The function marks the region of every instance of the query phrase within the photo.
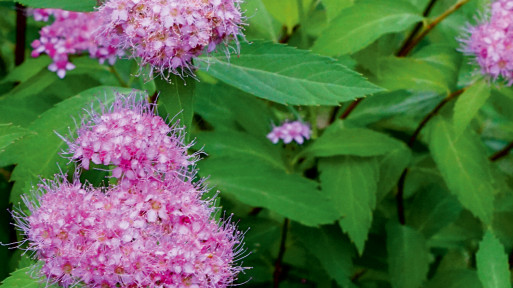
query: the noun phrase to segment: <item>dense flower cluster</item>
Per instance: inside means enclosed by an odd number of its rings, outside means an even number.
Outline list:
[[[65,75],[67,70],[71,70],[76,67],[69,60],[69,55],[78,54],[88,52],[90,57],[99,59],[99,62],[103,64],[106,59],[112,66],[117,58],[123,54],[122,50],[116,48],[112,45],[99,45],[96,41],[96,32],[101,22],[99,18],[100,14],[97,12],[87,13],[66,11],[57,9],[32,9],[31,13],[36,21],[47,21],[51,15],[55,18],[53,23],[40,29],[40,38],[33,41],[31,45],[33,49],[32,56],[37,57],[41,54],[47,54],[54,62],[47,68],[56,73],[62,79]]]
[[[120,179],[131,178],[123,184],[100,188],[80,183],[78,172],[70,183],[63,174],[52,181],[46,179],[32,195],[23,198],[31,213],[29,217],[20,212],[13,213],[19,226],[23,230],[29,242],[28,250],[34,251],[42,266],[40,271],[52,282],[68,288],[80,283],[88,287],[151,287],[218,288],[230,286],[243,268],[234,264],[242,250],[242,235],[227,218],[221,224],[212,218],[214,210],[210,202],[202,199],[205,190],[191,182],[190,177],[174,172],[181,164],[184,170],[194,170],[186,154],[186,147],[174,133],[161,118],[152,114],[153,108],[148,104],[142,104],[135,101],[135,95],[118,98],[112,107],[103,111],[102,115],[94,115],[90,123],[82,130],[70,148],[85,169],[85,162],[91,161],[115,166],[114,171]],[[124,160],[131,161],[137,160],[143,174],[131,167],[123,166],[120,172],[116,172]],[[173,158],[178,165],[168,165],[169,161],[159,161],[162,154]],[[76,156],[78,146],[82,149],[82,156]],[[94,140],[86,141],[84,135],[91,135]],[[152,153],[155,148],[157,156],[144,158]],[[101,160],[96,161],[96,154],[103,155]],[[136,137],[149,137],[142,142]],[[86,151],[94,151],[87,159]],[[112,134],[106,133],[104,129],[112,130]]]
[[[469,26],[468,31],[469,37],[461,40],[463,44],[463,50],[466,54],[473,55],[480,66],[482,74],[491,76],[495,80],[500,77],[506,80],[509,85],[513,84],[513,0],[498,0],[492,3],[490,16],[488,20],[476,26]]]
[[[142,66],[149,66],[151,75],[156,72],[164,76],[168,73],[177,74],[190,71],[193,57],[197,56],[205,52],[211,52],[221,43],[227,44],[228,39],[235,39],[240,34],[241,14],[239,6],[240,0],[109,0],[98,9],[103,16],[104,21],[100,35],[101,43],[112,45],[122,49],[130,49],[133,58],[139,57]]]
[[[311,134],[311,130],[309,126],[303,122],[297,121],[291,122],[285,122],[280,126],[275,126],[270,133],[267,134],[267,138],[272,142],[276,144],[281,139],[284,143],[288,144],[294,140],[299,144],[303,144],[305,139],[309,139]]]

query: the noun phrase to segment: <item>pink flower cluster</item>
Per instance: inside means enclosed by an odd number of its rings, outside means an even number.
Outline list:
[[[167,78],[168,73],[178,74],[186,72],[192,73],[192,58],[206,52],[211,52],[221,43],[227,44],[228,40],[235,39],[240,35],[241,15],[239,4],[240,0],[109,0],[98,9],[104,21],[100,35],[103,43],[131,51],[134,58],[139,57],[142,66],[149,66],[151,75],[156,72]]]
[[[491,4],[491,14],[489,20],[482,23],[476,26],[469,26],[468,31],[469,37],[461,40],[463,45],[462,49],[466,54],[474,56],[481,69],[482,74],[491,76],[495,80],[500,77],[507,81],[509,85],[513,84],[513,0],[497,0]]]
[[[124,184],[98,188],[80,182],[77,172],[73,181],[67,181],[64,174],[51,181],[46,179],[33,194],[23,198],[31,213],[29,217],[20,212],[13,213],[18,225],[26,235],[29,243],[27,250],[34,251],[41,264],[40,272],[52,282],[66,287],[73,287],[79,283],[88,287],[149,287],[218,288],[230,286],[243,268],[234,264],[242,251],[242,235],[227,218],[220,223],[212,218],[215,209],[209,201],[201,198],[205,191],[199,186],[192,183],[189,177],[174,172],[178,166],[169,166],[167,160],[161,162],[157,156],[138,163],[144,173],[136,173]],[[158,155],[170,155],[180,160],[184,169],[195,169],[188,165],[185,146],[178,137],[173,135],[174,131],[162,126],[163,120],[154,114],[150,104],[135,103],[135,95],[118,98],[111,108],[107,109],[87,126],[73,143],[77,147],[100,154],[104,151],[111,157],[109,161],[97,162],[119,167],[123,159],[139,160],[156,148]],[[140,126],[143,130],[157,133],[156,144],[152,143],[151,136],[130,128],[130,125]],[[106,137],[84,142],[84,136],[94,131]],[[126,133],[102,134],[103,129],[95,129],[103,125],[113,130],[120,129]],[[150,141],[138,143],[139,139],[133,138],[129,144],[124,137],[135,137],[139,135],[150,136]],[[135,168],[123,167],[120,178],[128,178]],[[83,155],[79,157],[84,168],[85,161],[90,161]],[[137,150],[145,150],[127,157],[125,153],[130,153]],[[166,136],[174,146],[164,145]],[[128,121],[126,125],[120,123],[125,115]],[[111,142],[119,136],[122,144]],[[141,121],[132,123],[137,117],[133,114],[138,114]],[[117,147],[111,151],[104,147]],[[99,143],[98,149],[93,147]]]
[[[89,119],[83,123],[77,133],[78,137],[72,141],[68,141],[70,148],[69,152],[74,160],[79,160],[82,168],[89,169],[91,160],[94,164],[113,165],[117,167],[113,169],[112,176],[116,178],[120,178],[124,181],[136,181],[140,178],[151,177],[160,177],[174,173],[185,173],[189,166],[196,161],[196,155],[187,155],[188,145],[183,144],[182,129],[175,126],[171,129],[162,118],[154,115],[153,106],[146,103],[138,102],[133,96],[123,100],[117,100],[109,110],[99,114],[92,112]]]
[[[286,121],[280,126],[275,126],[270,133],[266,134],[268,139],[275,144],[281,139],[284,143],[288,144],[294,140],[299,144],[303,144],[305,139],[309,139],[311,134],[311,130],[309,126],[303,122],[297,121],[290,122]]]
[[[48,66],[49,70],[56,72],[60,78],[64,78],[66,71],[76,68],[69,60],[69,55],[78,54],[85,52],[89,53],[90,57],[99,59],[99,63],[104,63],[105,59],[113,66],[117,57],[123,55],[123,52],[112,45],[100,45],[95,41],[96,31],[101,23],[98,12],[87,13],[66,11],[57,9],[32,9],[31,12],[35,20],[40,21],[47,21],[51,15],[55,18],[53,23],[40,29],[40,38],[33,41],[31,45],[33,49],[32,56],[37,57],[41,54],[47,54],[54,62]]]

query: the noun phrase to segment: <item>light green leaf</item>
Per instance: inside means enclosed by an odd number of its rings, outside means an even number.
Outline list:
[[[408,224],[424,235],[428,239],[444,227],[455,221],[458,217],[462,209],[462,208],[455,196],[451,195],[442,188],[438,186],[432,186],[417,193],[413,202],[410,206],[406,217]]]
[[[479,110],[485,103],[490,96],[491,92],[490,84],[486,83],[486,80],[482,79],[483,80],[478,81],[471,86],[460,95],[456,101],[454,108],[454,113],[453,120],[455,133],[458,135],[464,131],[471,121],[476,115]]]
[[[37,273],[32,271],[35,267],[27,267],[15,270],[11,275],[2,281],[1,288],[38,288],[42,286],[42,282],[46,284],[47,281],[41,277],[39,278],[33,278],[38,276],[37,274],[33,275],[31,274]],[[48,288],[57,288],[60,286],[47,284],[49,285],[43,285]],[[78,286],[81,287],[81,285]]]
[[[407,226],[401,225],[398,223],[392,222],[387,224],[387,245],[389,272],[393,288],[419,288],[426,278],[429,267],[429,251],[424,238],[419,232]]]
[[[221,157],[204,159],[197,164],[203,176],[210,175],[209,183],[221,190],[221,194],[228,193],[234,196],[243,203],[254,206],[267,208],[277,213],[308,226],[332,223],[339,217],[326,196],[317,189],[317,182],[292,174],[288,174],[282,170],[277,169],[263,162],[252,159]]]
[[[288,34],[291,34],[294,27],[299,21],[299,10],[297,0],[282,0],[278,1],[272,0],[262,0],[270,14],[275,17],[278,21],[286,26]],[[302,3],[305,14],[309,7],[312,0],[300,0],[304,3]]]
[[[508,257],[504,250],[504,248],[498,239],[489,231],[487,231],[479,245],[479,249],[476,255],[476,264],[479,278],[484,288],[511,288],[509,265],[508,264]]]
[[[330,24],[317,40],[313,47],[313,51],[324,55],[333,56],[355,52],[367,46],[384,34],[406,30],[413,24],[422,20],[422,17],[416,13],[415,7],[406,2],[399,0],[363,0],[357,2],[352,6],[342,11]]]
[[[409,164],[411,160],[412,156],[411,150],[404,145],[398,145],[397,147],[379,158],[379,177],[377,195],[378,202],[382,199],[396,186],[401,175],[404,170]]]
[[[257,36],[263,36],[255,39],[265,39],[270,40],[276,43],[279,41],[279,35],[281,28],[280,24],[267,10],[264,4],[263,0],[248,0],[241,3],[241,7],[243,11],[248,11],[244,14],[249,18],[247,19],[249,26],[246,31],[246,36],[251,35],[257,31]]]
[[[376,204],[376,197],[378,177],[378,165],[376,159],[372,158],[361,158],[347,156],[343,157],[335,157],[322,159],[319,165],[322,190],[332,201],[333,205],[341,217],[340,224],[342,228],[349,236],[356,246],[361,256],[363,252],[368,233],[372,222],[372,212]]]
[[[10,124],[0,124],[0,153],[4,151],[6,147],[23,137],[30,133],[30,130],[22,128],[22,127],[12,125],[12,123],[8,123]]]
[[[65,171],[68,160],[61,157],[59,153],[66,148],[66,143],[56,135],[56,132],[62,135],[67,136],[70,131],[74,132],[77,128],[73,121],[73,117],[78,118],[84,114],[83,109],[89,104],[100,98],[106,107],[115,100],[115,91],[122,93],[127,93],[133,91],[133,89],[125,89],[117,87],[111,87],[101,86],[86,90],[75,96],[61,102],[44,113],[28,127],[35,134],[24,138],[19,144],[17,159],[18,164],[13,171],[11,177],[11,181],[15,181],[10,198],[10,202],[18,202],[21,194],[29,191],[38,181],[39,177],[53,177],[53,174],[59,172],[59,166]],[[99,105],[96,105],[96,109],[100,109]]]
[[[94,7],[98,4],[96,0],[71,1],[65,0],[54,0],[50,1],[44,0],[15,0],[18,2],[32,8],[54,8],[72,11],[86,12],[90,12],[94,11]]]
[[[241,55],[227,59],[225,53],[219,53],[209,57],[199,57],[204,61],[199,61],[198,65],[202,70],[226,83],[253,95],[279,103],[299,105],[337,105],[341,102],[351,100],[383,90],[367,81],[362,76],[340,64],[333,59],[316,55],[310,52],[268,42],[255,41],[250,44],[244,43],[240,45]]]
[[[424,60],[410,58],[389,57],[379,60],[379,67],[378,84],[390,90],[399,90],[401,89],[419,91],[434,91],[440,93],[450,93],[450,80],[446,74],[434,65]]]
[[[343,127],[342,121],[337,121],[330,126],[316,141],[303,152],[311,156],[326,157],[338,155],[371,156],[383,155],[390,151],[394,150],[398,148],[406,147],[403,143],[389,136],[369,129],[361,128],[347,128]]]
[[[322,0],[322,3],[326,10],[328,21],[332,21],[342,10],[353,5],[354,4],[354,0]]]
[[[13,82],[22,82],[26,81],[35,75],[43,69],[46,69],[51,62],[51,58],[47,57],[42,56],[42,57],[26,59],[22,64],[14,68],[5,78],[0,81],[0,83]]]
[[[157,78],[155,80],[157,90],[160,91],[158,102],[159,111],[164,113],[159,113],[164,119],[166,115],[171,119],[175,118],[173,122],[180,121],[180,126],[185,126],[187,132],[192,128],[192,121],[194,113],[193,100],[196,79],[188,78],[183,79],[175,75],[170,78],[171,83],[167,82],[163,79]]]
[[[493,179],[491,175],[490,164],[485,153],[480,145],[480,141],[472,133],[469,129],[458,138],[451,124],[439,117],[432,120],[432,128],[429,142],[429,146],[432,155],[443,177],[451,192],[457,196],[461,204],[484,222],[490,224],[492,219],[494,192]]]
[[[345,236],[340,232],[340,228],[336,226],[325,226],[316,229],[297,225],[292,226],[297,230],[301,236],[300,239],[309,251],[318,258],[324,268],[332,278],[336,280],[339,285],[343,287],[348,287],[351,280],[353,266],[351,257],[352,253],[351,245]]]
[[[286,169],[279,150],[278,146],[274,145],[265,137],[258,138],[255,136],[245,133],[233,131],[214,132],[202,132],[196,135],[198,145],[204,146],[204,150],[212,157],[219,157],[228,156],[250,158],[255,158],[268,164],[273,166],[275,168],[285,171]]]

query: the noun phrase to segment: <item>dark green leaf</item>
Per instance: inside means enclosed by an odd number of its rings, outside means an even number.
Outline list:
[[[305,247],[314,255],[318,258],[324,268],[332,278],[336,280],[338,284],[343,287],[347,287],[351,281],[352,268],[353,268],[351,256],[352,252],[351,246],[346,237],[342,234],[337,226],[325,226],[316,229],[303,226],[295,225],[294,227],[296,228],[301,236],[300,240],[304,243]]]
[[[335,157],[322,159],[319,165],[322,190],[331,200],[333,205],[341,217],[340,224],[343,230],[347,233],[358,249],[359,253],[363,253],[365,243],[372,222],[373,210],[376,205],[376,197],[378,177],[378,165],[376,159],[372,158],[361,158],[347,156],[343,157]]]
[[[483,240],[480,243],[478,252],[476,254],[476,264],[479,278],[484,288],[507,288],[511,287],[509,267],[508,264],[508,257],[504,250],[504,248],[500,242],[490,231],[485,233]]]
[[[210,174],[209,182],[214,185],[224,193],[230,193],[243,203],[258,207],[264,207],[284,216],[309,226],[332,223],[339,217],[326,196],[317,189],[317,183],[302,177],[279,170],[263,162],[251,159],[219,157],[204,160],[198,163],[201,173],[205,176]]]
[[[409,225],[415,228],[427,238],[429,238],[438,232],[442,228],[455,221],[458,217],[462,208],[455,196],[451,195],[442,188],[437,186],[433,186],[417,193],[413,202],[409,208],[409,212],[406,217]]]
[[[468,209],[476,216],[486,223],[491,223],[492,217],[494,193],[493,179],[491,173],[489,161],[480,145],[479,141],[468,128],[461,136],[457,136],[451,124],[440,117],[438,117],[433,120],[429,146],[433,157],[443,177],[451,192],[455,194],[463,206]]]
[[[427,283],[426,288],[441,288],[439,287],[448,288],[463,288],[461,287],[470,288],[481,288],[483,287],[479,281],[478,277],[476,272],[472,270],[461,269],[455,270],[444,272],[440,274],[435,276],[432,280]]]
[[[313,47],[313,51],[330,56],[334,56],[349,53],[353,53],[367,46],[384,34],[406,30],[413,24],[422,20],[421,16],[417,14],[415,7],[404,1],[398,0],[363,0],[357,2],[352,6],[344,10],[332,21],[329,26],[318,39]]]
[[[280,103],[300,105],[336,105],[341,102],[354,99],[383,90],[367,81],[362,76],[340,64],[333,59],[316,55],[310,52],[268,42],[255,41],[250,44],[244,43],[240,45],[241,55],[227,59],[225,53],[219,53],[209,57],[204,57],[198,63],[201,69],[228,84],[259,97]]]
[[[22,82],[26,81],[35,75],[43,69],[46,69],[49,64],[51,63],[51,59],[48,57],[40,57],[36,58],[31,58],[24,61],[21,65],[14,68],[5,78],[0,81],[0,83],[13,82]]]
[[[418,232],[410,227],[401,225],[394,222],[387,224],[387,245],[389,270],[392,286],[395,288],[419,288],[426,278],[429,266],[429,252],[424,237]]]
[[[173,74],[171,78],[171,83],[159,78],[155,79],[157,91],[160,91],[158,102],[159,109],[162,108],[164,113],[160,113],[163,118],[167,116],[171,119],[175,118],[173,122],[179,121],[181,126],[185,126],[187,132],[192,128],[192,121],[194,112],[193,108],[193,98],[196,79],[188,78],[183,79]]]
[[[410,163],[412,156],[411,150],[406,147],[406,145],[398,145],[398,147],[390,151],[384,155],[379,158],[379,178],[377,196],[378,202],[386,196],[388,192],[396,186],[401,175],[403,171]]]

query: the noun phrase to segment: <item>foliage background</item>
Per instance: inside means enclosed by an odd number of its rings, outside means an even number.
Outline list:
[[[31,59],[29,44],[25,48],[26,60],[15,66],[16,15],[21,6],[9,0],[0,0],[0,155],[0,242],[7,243],[17,240],[7,209],[19,206],[20,196],[42,177],[50,177],[68,164],[56,154],[65,146],[54,132],[63,134],[74,127],[72,117],[79,118],[84,107],[96,99],[112,99],[114,91],[148,90],[149,96],[160,90],[158,105],[161,115],[179,115],[200,150],[202,146],[209,156],[199,162],[200,176],[209,177],[210,186],[221,191],[219,205],[237,218],[241,230],[247,230],[246,245],[251,254],[242,261],[244,266],[254,267],[239,277],[246,287],[511,287],[510,257],[513,247],[513,156],[508,154],[513,138],[513,90],[500,83],[493,83],[479,75],[471,60],[460,53],[458,39],[467,23],[475,23],[476,15],[483,14],[490,2],[483,0],[246,0],[242,5],[247,17],[246,40],[241,39],[240,54],[227,59],[223,52],[197,59],[199,81],[175,78],[171,84],[159,79],[148,81],[132,76],[137,67],[135,60],[120,59],[113,67],[100,65],[85,54],[71,60],[78,67],[61,80],[46,68],[50,60],[44,57]],[[4,278],[3,287],[37,287],[37,280],[28,278],[22,269],[33,262],[19,251],[0,247],[0,278]],[[312,123],[313,138],[304,144],[273,144],[265,137],[275,123],[299,118]],[[51,7],[90,12],[96,1],[57,1],[23,0],[22,4],[32,7]],[[37,38],[41,24],[28,19],[26,43]],[[95,184],[103,177],[99,171],[86,171],[83,176]]]

